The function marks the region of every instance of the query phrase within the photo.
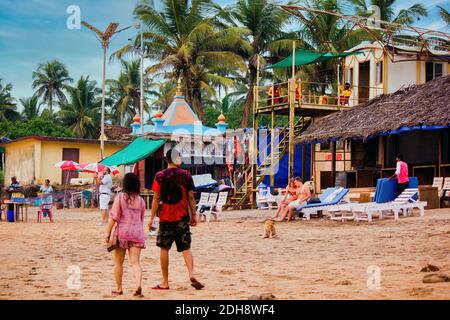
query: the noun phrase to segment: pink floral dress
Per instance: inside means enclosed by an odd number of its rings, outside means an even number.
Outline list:
[[[117,225],[115,231],[121,248],[126,249],[133,247],[145,248],[144,220],[145,208],[145,201],[139,196],[129,199],[127,195],[121,192],[115,199],[110,214],[110,218],[117,222]]]

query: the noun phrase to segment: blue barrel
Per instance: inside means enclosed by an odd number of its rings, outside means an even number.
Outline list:
[[[7,221],[10,222],[14,222],[14,210],[8,210],[7,213]]]

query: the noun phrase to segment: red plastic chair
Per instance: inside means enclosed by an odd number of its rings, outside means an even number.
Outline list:
[[[37,222],[40,223],[41,223],[45,212],[46,213],[47,213],[51,223],[53,223],[52,204],[41,204],[37,213]]]

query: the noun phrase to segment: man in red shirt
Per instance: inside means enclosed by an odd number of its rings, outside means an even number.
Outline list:
[[[194,194],[194,185],[192,177],[189,171],[180,168],[181,162],[181,158],[177,150],[171,149],[166,153],[167,169],[161,171],[156,174],[152,189],[154,194],[151,211],[151,216],[148,228],[152,229],[153,221],[162,201],[159,219],[160,219],[159,228],[157,238],[157,246],[160,247],[160,261],[163,279],[161,283],[152,289],[165,290],[169,289],[168,275],[169,255],[169,251],[174,241],[178,252],[182,252],[189,274],[191,285],[198,290],[205,286],[195,279],[193,268],[194,267],[193,256],[190,249],[191,239],[190,225],[195,227],[196,223],[196,214]]]

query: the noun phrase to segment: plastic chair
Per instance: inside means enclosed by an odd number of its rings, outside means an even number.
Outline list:
[[[91,206],[92,192],[89,190],[83,190],[82,193],[82,201],[84,201],[84,207],[86,208],[90,208]]]
[[[52,204],[41,204],[37,213],[37,222],[40,223],[42,222],[44,216],[48,216],[50,220],[51,223],[53,223],[53,217],[52,208]]]

